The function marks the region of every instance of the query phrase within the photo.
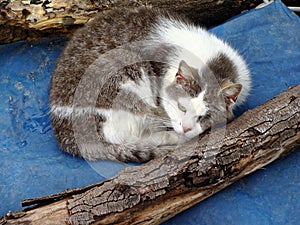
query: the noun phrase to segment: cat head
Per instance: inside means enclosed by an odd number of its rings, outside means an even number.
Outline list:
[[[229,77],[225,78],[215,73],[219,72],[209,67],[198,69],[189,66],[185,61],[181,61],[176,74],[174,74],[174,81],[165,89],[166,97],[163,101],[164,107],[170,119],[174,130],[177,133],[188,139],[193,138],[200,134],[214,125],[232,119],[233,115],[232,109],[242,88],[241,84],[233,82]]]

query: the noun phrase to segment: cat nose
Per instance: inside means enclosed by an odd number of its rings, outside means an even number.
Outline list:
[[[191,130],[191,128],[186,126],[182,126],[184,133],[186,133]]]

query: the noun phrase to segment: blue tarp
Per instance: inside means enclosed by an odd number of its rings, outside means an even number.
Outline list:
[[[58,149],[50,124],[48,95],[51,76],[55,63],[68,40],[61,38],[52,38],[28,42],[23,41],[0,46],[0,200],[0,216],[5,214],[8,210],[15,211],[21,209],[20,201],[24,199],[47,195],[65,190],[94,183],[114,174],[125,165],[112,163],[92,164],[80,159],[65,154]],[[249,11],[211,30],[217,35],[229,42],[243,54],[251,69],[253,78],[253,89],[248,100],[236,113],[240,115],[243,111],[253,108],[292,86],[300,83],[300,19],[279,1],[263,8]],[[244,224],[299,224],[300,218],[300,151],[298,150],[283,159],[278,160],[270,165],[240,180],[233,185],[165,223],[169,225],[174,224]]]

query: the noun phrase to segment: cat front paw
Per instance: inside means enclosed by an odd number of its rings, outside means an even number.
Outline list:
[[[164,145],[180,145],[185,143],[189,141],[189,140],[191,140],[186,137],[177,133],[174,131],[166,131],[168,132],[164,132]]]

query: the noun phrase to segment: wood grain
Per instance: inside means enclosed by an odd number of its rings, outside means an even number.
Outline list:
[[[170,0],[112,0],[90,1],[70,0],[66,1],[60,0],[45,1],[39,0],[12,0],[8,1],[0,1],[0,44],[8,43],[19,40],[26,39],[35,39],[43,37],[56,36],[71,36],[74,31],[80,26],[93,19],[97,13],[106,10],[111,10],[122,7],[129,7],[150,6],[156,8],[166,8],[170,10],[186,16],[196,23],[208,26],[216,25],[243,11],[254,7],[261,3],[261,0]]]

